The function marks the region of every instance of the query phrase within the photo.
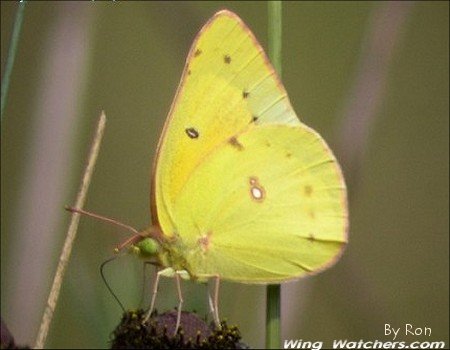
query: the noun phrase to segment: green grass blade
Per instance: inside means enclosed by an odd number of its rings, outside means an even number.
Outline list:
[[[268,1],[268,35],[269,57],[277,72],[281,79],[282,73],[281,55],[282,51],[282,1]]]
[[[274,285],[268,285],[267,288],[266,323],[266,349],[276,349],[280,348],[280,338],[281,334],[280,323],[280,291],[281,289],[279,284]]]
[[[26,2],[19,2],[18,8],[13,26],[13,30],[10,42],[7,59],[5,65],[4,73],[1,84],[1,99],[0,122],[4,121],[3,120],[3,115],[9,88],[10,78],[12,71],[13,67],[19,39],[21,31],[24,13],[25,6]]]

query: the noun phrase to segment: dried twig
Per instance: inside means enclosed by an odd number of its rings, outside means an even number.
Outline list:
[[[73,213],[72,218],[67,233],[66,239],[62,250],[57,268],[50,293],[47,301],[47,305],[44,312],[34,347],[36,349],[40,349],[44,346],[57,302],[65,271],[68,263],[78,227],[80,213]],[[97,128],[89,155],[88,162],[82,180],[75,204],[75,208],[82,208],[84,204],[89,186],[93,173],[105,127],[106,117],[103,111],[100,116]]]

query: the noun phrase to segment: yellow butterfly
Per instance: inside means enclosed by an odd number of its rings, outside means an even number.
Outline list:
[[[179,277],[203,281],[216,278],[216,296],[213,307],[215,321],[218,322],[217,291],[219,279],[245,283],[279,283],[299,278],[322,270],[333,264],[340,256],[347,242],[347,203],[346,188],[340,168],[333,154],[319,134],[300,122],[290,103],[287,93],[262,48],[250,30],[236,14],[223,9],[215,14],[199,32],[189,52],[183,74],[161,136],[153,169],[151,200],[152,226],[129,240],[140,255],[165,269],[158,271],[149,316],[154,304],[159,276],[174,276],[179,284]]]

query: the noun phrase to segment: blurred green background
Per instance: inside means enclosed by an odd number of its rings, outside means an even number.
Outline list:
[[[334,339],[393,340],[384,334],[384,323],[404,329],[406,323],[433,329],[431,337],[400,335],[396,340],[449,342],[449,124],[449,3],[428,1],[411,3],[369,2],[287,2],[283,4],[283,80],[294,107],[305,123],[322,133],[342,162],[350,194],[350,243],[341,260],[330,271],[282,286],[282,338],[329,342]],[[227,8],[241,16],[267,50],[267,5],[263,2],[30,2],[27,6],[1,132],[1,314],[19,344],[34,342],[70,217],[63,205],[73,204],[98,115],[103,108],[108,116],[106,132],[85,208],[143,229],[149,222],[149,177],[156,144],[180,77],[187,52],[198,30],[216,10]],[[46,346],[56,348],[108,347],[108,336],[120,319],[121,311],[100,280],[99,265],[112,254],[112,249],[129,234],[89,218],[83,217]],[[223,282],[220,297],[221,315],[241,328],[244,341],[253,347],[264,345],[265,287]],[[139,307],[143,284],[142,264],[129,256],[111,263],[106,270],[109,282],[127,307]],[[1,2],[1,64],[3,73],[17,2]],[[186,310],[196,309],[203,315],[207,309],[206,288],[187,282],[183,284]],[[173,280],[164,280],[156,303],[160,311],[177,305]],[[148,303],[149,293],[145,293],[144,306]]]

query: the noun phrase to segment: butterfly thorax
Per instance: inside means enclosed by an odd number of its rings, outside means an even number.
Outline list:
[[[186,248],[183,243],[181,238],[177,236],[174,236],[161,242],[161,249],[158,254],[158,257],[161,262],[162,266],[166,267],[170,267],[177,271],[181,270],[185,270],[192,276],[190,267],[185,257],[186,255]]]
[[[189,265],[185,258],[186,247],[183,243],[181,238],[177,235],[170,237],[163,235],[159,229],[153,226],[152,226],[140,233],[143,239],[131,246],[132,252],[143,259],[165,268],[169,267],[177,271],[181,270],[190,271]]]

